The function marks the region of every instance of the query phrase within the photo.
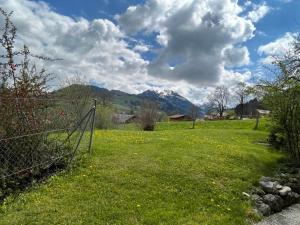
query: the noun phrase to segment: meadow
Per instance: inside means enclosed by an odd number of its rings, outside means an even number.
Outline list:
[[[62,172],[16,196],[11,196],[7,198],[0,208],[0,224],[145,224],[149,225],[156,224],[194,224],[221,225],[249,224],[258,217],[253,213],[251,202],[241,193],[249,191],[262,175],[271,175],[285,158],[283,154],[259,143],[267,140],[267,121],[263,121],[257,131],[253,130],[255,120],[244,121],[220,121],[198,122],[195,129],[190,129],[191,122],[165,123],[160,123],[155,132],[144,132],[136,130],[133,124],[126,126],[121,130],[97,130],[95,134],[93,152],[92,156],[87,156],[71,171]]]

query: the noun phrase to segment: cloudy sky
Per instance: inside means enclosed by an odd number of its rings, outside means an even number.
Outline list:
[[[79,74],[92,84],[111,89],[116,89],[132,93],[137,93],[149,89],[159,90],[170,89],[178,92],[196,103],[205,102],[205,97],[211,88],[217,85],[224,85],[231,87],[239,81],[252,82],[262,76],[266,76],[263,69],[266,64],[270,63],[273,57],[284,53],[292,40],[300,30],[300,0],[167,0],[50,0],[40,1],[18,0],[0,0],[0,6],[7,11],[14,11],[13,18],[18,30],[17,45],[20,46],[24,43],[29,46],[32,52],[49,56],[55,58],[62,58],[62,61],[47,63],[46,68],[56,76],[59,80]]]

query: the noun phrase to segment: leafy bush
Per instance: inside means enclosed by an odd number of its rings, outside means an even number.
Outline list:
[[[143,103],[141,106],[137,116],[137,123],[140,128],[145,131],[153,131],[155,128],[156,122],[158,121],[159,117],[158,108],[156,104],[154,102],[146,101],[147,102],[143,102]]]
[[[107,129],[114,128],[115,124],[113,122],[114,109],[112,107],[108,106],[105,106],[101,105],[97,107],[95,122],[95,127],[99,129]]]
[[[54,106],[46,101],[47,97],[46,86],[49,76],[44,69],[38,71],[35,65],[30,64],[29,56],[44,60],[52,60],[46,57],[33,55],[27,46],[17,52],[14,46],[16,34],[16,29],[10,18],[13,13],[8,13],[0,8],[0,13],[4,19],[3,26],[0,30],[1,32],[0,45],[6,54],[0,56],[1,61],[0,64],[0,116],[1,120],[0,129],[0,176],[5,179],[0,180],[0,190],[7,192],[12,189],[19,188],[21,183],[25,183],[37,176],[42,176],[43,172],[58,165],[66,165],[71,152],[71,146],[49,137],[49,133],[44,132],[55,126],[48,113],[56,110]],[[15,62],[15,56],[23,59],[19,62]]]
[[[272,120],[273,124],[272,131],[270,135],[270,141],[278,148],[287,150],[293,160],[297,160],[300,164],[300,39],[294,41],[293,49],[282,59],[276,60],[274,63],[278,69],[279,73],[274,81],[265,81],[263,85],[258,86],[262,90],[264,95],[263,99],[266,104],[272,111]]]
[[[272,118],[273,124],[270,135],[270,141],[275,147],[287,150],[290,154],[293,159],[300,160],[300,84],[293,81],[281,80],[280,85],[276,85],[269,87],[264,99],[267,104],[272,110]]]

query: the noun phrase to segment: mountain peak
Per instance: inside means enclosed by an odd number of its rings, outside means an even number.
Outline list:
[[[162,96],[166,96],[179,95],[177,93],[172,90],[166,90],[168,89],[161,91],[158,93]]]
[[[174,113],[183,113],[187,114],[193,104],[188,100],[172,90],[165,90],[161,91],[153,90],[147,90],[137,96],[148,99],[152,101],[154,101],[159,102],[163,110],[167,112]]]
[[[141,105],[143,101],[148,100],[158,103],[160,110],[165,112],[168,114],[177,114],[175,113],[184,114],[188,114],[190,109],[193,104],[188,100],[177,93],[171,90],[165,90],[161,91],[153,90],[147,90],[137,95],[133,94],[129,94],[118,90],[110,90],[90,85],[88,86],[82,85],[82,88],[89,88],[91,92],[91,97],[101,99],[103,94],[104,93],[111,93],[111,98],[112,104],[119,108],[117,110],[128,111],[137,110],[139,105]],[[76,86],[71,86],[56,91],[52,94],[61,95],[66,95],[72,92],[66,91],[63,89],[69,89]]]
[[[161,91],[155,90],[147,90],[141,93],[140,95],[156,95],[160,97],[171,96],[180,96],[180,95],[172,90],[170,90],[166,89]]]

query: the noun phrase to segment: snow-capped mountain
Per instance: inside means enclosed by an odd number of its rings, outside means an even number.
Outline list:
[[[189,114],[193,104],[188,100],[182,96],[175,92],[170,90],[158,91],[148,90],[142,93],[137,95],[133,94],[129,94],[125,92],[117,90],[110,90],[94,86],[75,85],[71,85],[71,86],[63,88],[52,93],[58,96],[66,95],[68,93],[72,93],[71,89],[76,89],[83,90],[83,88],[88,88],[91,93],[91,97],[98,99],[100,103],[104,96],[107,96],[108,98],[118,111],[121,112],[133,113],[137,111],[144,100],[150,100],[158,103],[160,110],[165,112],[170,115],[171,114]]]
[[[188,114],[193,104],[188,100],[182,96],[175,92],[170,90],[158,91],[148,90],[138,95],[141,98],[145,98],[159,103],[161,109],[169,114],[176,113],[184,114]]]

